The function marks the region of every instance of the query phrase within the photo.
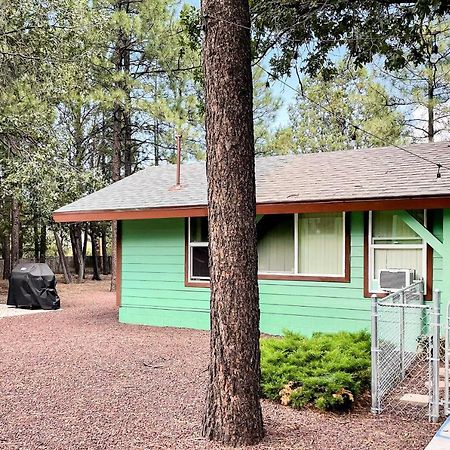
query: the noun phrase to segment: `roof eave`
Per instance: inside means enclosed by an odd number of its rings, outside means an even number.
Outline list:
[[[117,209],[70,211],[62,211],[53,213],[53,218],[55,222],[63,223],[72,222],[105,221],[126,220],[147,219],[166,218],[189,217],[198,217],[207,215],[207,206],[199,206],[175,207],[146,208],[138,209]]]
[[[257,214],[315,213],[320,212],[359,211],[407,209],[431,209],[450,208],[450,195],[444,196],[398,197],[393,198],[353,199],[345,199],[321,201],[295,202],[276,202],[258,203],[256,207]],[[207,205],[193,205],[191,206],[178,206],[154,208],[106,210],[68,211],[54,212],[53,217],[54,221],[62,223],[73,222],[102,221],[148,219],[190,217],[199,217],[207,215]]]

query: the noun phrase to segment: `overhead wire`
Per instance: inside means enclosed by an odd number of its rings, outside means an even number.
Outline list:
[[[296,88],[259,64],[256,65],[268,75],[268,76],[284,85],[284,86],[293,91],[326,112],[346,123],[352,128],[361,132],[362,133],[374,138],[387,145],[391,146],[433,165],[438,169],[437,178],[441,177],[440,169],[445,169],[450,171],[450,167],[435,161],[422,155],[420,155],[408,149],[397,144],[388,144],[386,140],[372,132],[365,129],[358,125],[348,121],[347,119],[337,114],[333,111],[312,98],[303,91]]]
[[[345,118],[336,114],[335,112],[305,94],[303,90],[299,90],[272,72],[263,67],[260,63],[256,63],[256,65],[274,80],[278,81],[286,87],[304,98],[326,112],[346,123],[355,130],[357,130],[366,135],[374,138],[385,144],[398,149],[410,155],[433,165],[437,168],[437,178],[441,178],[441,170],[444,169],[450,171],[450,167],[439,162],[436,162],[426,156],[420,155],[404,147],[397,144],[388,144],[385,139],[368,130],[367,130],[356,124],[349,121]],[[204,19],[212,18],[219,21],[232,25],[246,29],[251,31],[251,27],[236,23],[228,20],[207,14],[203,15]],[[341,40],[337,40],[339,43]]]

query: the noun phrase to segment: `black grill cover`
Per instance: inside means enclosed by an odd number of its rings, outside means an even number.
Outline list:
[[[13,270],[9,282],[9,288],[7,301],[7,305],[19,307],[50,309],[56,309],[60,308],[60,300],[56,291],[56,278],[54,274],[47,264],[41,263],[25,263],[17,265]]]

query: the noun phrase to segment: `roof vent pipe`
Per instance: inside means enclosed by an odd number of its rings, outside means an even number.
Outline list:
[[[176,183],[175,188],[179,189],[180,187],[181,189],[181,141],[182,135],[176,135],[177,153],[177,160],[176,165],[177,163],[176,172]]]

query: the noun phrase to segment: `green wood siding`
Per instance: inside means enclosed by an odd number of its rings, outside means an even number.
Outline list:
[[[122,303],[119,313],[119,321],[127,323],[209,329],[209,288],[184,287],[185,240],[184,235],[185,219],[161,219],[154,220],[124,221],[122,229]],[[279,334],[285,329],[291,329],[308,335],[316,331],[360,330],[370,328],[370,299],[363,298],[364,254],[364,228],[363,213],[351,213],[351,283],[260,280],[261,331],[266,333]],[[450,290],[446,285],[450,283],[450,277],[443,277],[444,268],[450,266],[450,254],[444,258],[434,250],[433,255],[433,287],[444,291],[443,302],[446,303],[445,292]],[[433,220],[433,232],[437,238],[444,241],[444,249],[450,253],[450,211],[436,211]],[[447,243],[444,236],[448,235]]]
[[[433,253],[433,289],[438,289],[443,290],[443,285],[442,283],[443,279],[443,258],[438,252],[434,250]],[[433,225],[432,230],[434,235],[442,242],[443,240],[443,217],[442,210],[438,211],[433,211],[432,223]]]
[[[122,234],[122,303],[119,314],[120,322],[162,326],[170,326],[209,329],[209,288],[184,287],[184,260],[185,256],[184,219],[160,219],[155,220],[123,221]],[[279,334],[286,328],[308,334],[318,331],[358,330],[370,327],[370,300],[363,298],[363,213],[351,213],[351,283],[346,283],[261,280],[260,284],[261,330],[267,333]]]

